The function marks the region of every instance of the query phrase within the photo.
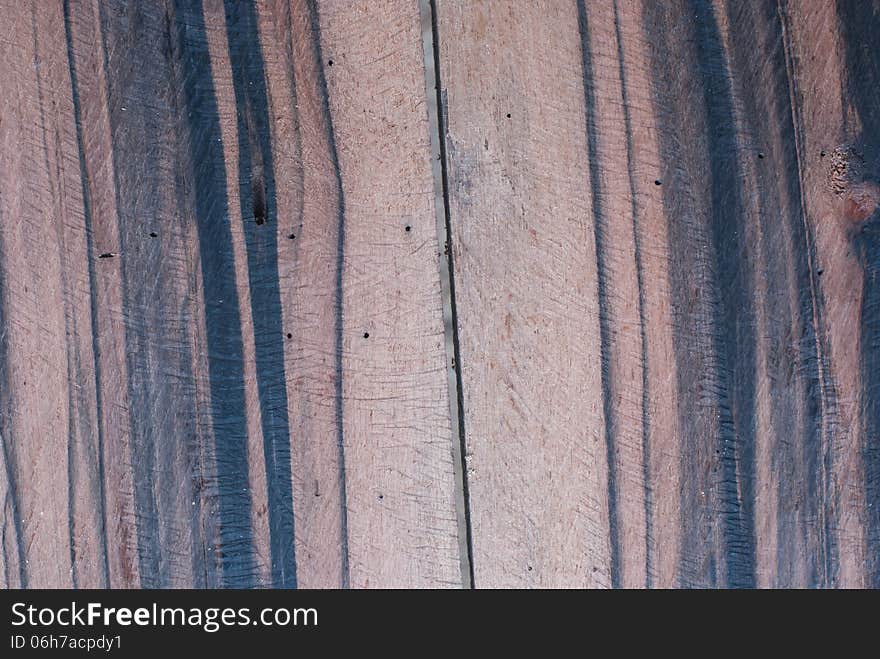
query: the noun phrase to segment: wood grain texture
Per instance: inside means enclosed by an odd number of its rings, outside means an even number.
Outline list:
[[[135,2],[70,0],[46,3],[3,2],[0,208],[0,436],[2,440],[2,574],[5,587],[291,587],[457,586],[462,583],[454,490],[452,432],[448,394],[419,8],[410,3],[277,0],[255,3],[201,1]]]
[[[446,0],[437,4],[454,264],[476,586],[792,586],[796,587],[877,586],[878,320],[875,296],[878,157],[878,7],[848,0],[809,3],[678,0],[671,2],[527,2]]]
[[[0,582],[5,587],[880,587],[880,6],[876,0],[635,0],[209,0],[0,2]]]
[[[455,269],[476,586],[610,585],[607,455],[601,377],[596,253],[590,191],[582,177],[587,144],[583,121],[580,46],[577,30],[560,32],[559,25],[577,26],[575,6],[564,3],[444,3],[438,5],[441,82],[445,95],[450,213]]]

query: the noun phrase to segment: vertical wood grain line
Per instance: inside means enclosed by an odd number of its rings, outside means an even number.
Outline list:
[[[458,519],[461,575],[464,588],[475,588],[474,553],[467,466],[467,455],[458,320],[456,301],[451,221],[449,206],[449,190],[446,142],[446,120],[444,113],[437,6],[436,0],[420,0],[427,105],[432,155],[432,171],[434,182],[437,244],[445,249],[445,258],[439,260],[446,354],[450,363],[447,368],[450,412],[453,436],[453,463],[456,493],[456,511]]]
[[[67,385],[67,424],[66,451],[67,463],[65,471],[67,479],[67,525],[72,585],[76,589],[77,577],[75,561],[75,522],[74,515],[75,489],[74,463],[76,447],[76,440],[73,417],[75,406],[73,400],[72,386]],[[39,109],[39,124],[44,168],[48,176],[49,190],[52,202],[60,216],[60,197],[63,193],[60,189],[63,179],[57,160],[54,174],[58,189],[53,183],[53,168],[50,162],[49,141],[49,131],[47,126],[45,109],[46,103],[43,74],[39,67],[35,66],[36,72],[35,78],[36,82],[37,102]],[[76,381],[75,372],[71,365],[71,352],[72,348],[71,335],[76,330],[70,326],[70,293],[67,280],[61,279],[61,292],[64,323],[66,375],[69,383]],[[31,5],[31,26],[33,50],[36,62],[40,52],[40,47],[36,15],[36,7]],[[62,233],[56,224],[56,235],[59,245],[59,270],[64,272],[63,254],[66,248]]]
[[[6,326],[6,303],[4,278],[0,276],[0,447],[5,468],[6,494],[2,503],[2,534],[0,547],[4,553],[5,583],[6,588],[12,588],[9,571],[10,559],[6,556],[8,516],[12,516],[12,528],[17,554],[19,588],[28,588],[28,576],[18,489],[18,477],[14,443],[10,435],[12,404],[10,393],[10,379],[7,366],[9,349]],[[0,233],[0,259],[4,256],[2,233]]]
[[[290,464],[290,437],[283,353],[283,338],[278,260],[276,195],[273,156],[271,147],[265,73],[255,9],[252,5],[225,2],[226,26],[238,120],[238,184],[247,253],[249,286],[253,323],[257,381],[263,436],[267,483],[268,518],[273,586],[289,588],[296,586],[296,569],[292,491]]]
[[[252,500],[250,495],[246,443],[247,432],[243,415],[245,402],[240,302],[236,290],[233,258],[230,246],[232,240],[223,153],[220,138],[219,116],[208,52],[202,4],[177,1],[172,20],[176,28],[173,56],[181,65],[179,89],[188,118],[186,126],[189,162],[185,163],[194,182],[194,209],[202,273],[210,389],[219,501],[222,568],[224,586],[241,588],[255,585],[254,541],[250,515]]]
[[[334,175],[338,200],[337,207],[337,248],[335,274],[335,323],[334,327],[335,343],[335,395],[339,476],[339,487],[341,503],[342,569],[341,579],[343,588],[349,588],[350,581],[348,513],[347,509],[343,386],[344,314],[343,288],[345,263],[345,199],[332,116],[330,109],[328,89],[324,70],[320,31],[320,18],[315,0],[307,0],[307,6],[312,34],[312,44],[314,51],[320,96],[319,102],[325,118],[325,128]]]
[[[102,560],[104,575],[104,588],[109,585],[110,579],[109,558],[107,544],[106,501],[104,459],[103,406],[101,385],[100,348],[98,336],[97,288],[96,284],[92,219],[92,201],[88,181],[88,173],[86,165],[78,81],[74,57],[69,0],[64,0],[63,9],[68,67],[71,84],[71,92],[77,143],[78,159],[83,201],[83,216],[88,276],[91,326],[92,333],[91,342],[92,346],[97,418],[97,487],[99,492],[101,528],[98,530],[102,545]],[[77,583],[75,569],[76,565],[73,526],[73,513],[70,512],[70,525],[71,561],[75,588]],[[69,478],[71,501],[75,496],[72,484],[72,478]]]
[[[725,557],[724,573],[727,587],[753,587],[755,582],[754,499],[753,485],[755,429],[754,332],[750,324],[754,315],[752,273],[747,259],[742,202],[741,178],[737,147],[733,97],[727,59],[714,10],[710,5],[694,0],[689,5],[695,18],[693,35],[697,57],[696,68],[702,87],[706,116],[710,187],[710,236],[714,261],[712,303],[714,322],[714,341],[718,407],[720,412],[719,447],[721,454],[721,480],[720,485],[721,525]]]
[[[98,310],[96,296],[95,266],[94,251],[92,243],[92,201],[88,184],[89,176],[86,164],[82,130],[82,113],[80,108],[79,85],[73,53],[73,39],[70,22],[70,0],[64,0],[64,33],[67,49],[67,62],[70,82],[80,179],[83,199],[83,223],[86,235],[86,257],[88,261],[89,307],[92,333],[92,351],[95,386],[95,407],[97,414],[97,482],[100,504],[101,527],[98,531],[101,539],[101,561],[103,565],[105,588],[110,582],[110,565],[107,550],[107,504],[104,480],[104,432],[100,421],[103,417],[103,402],[101,394],[101,374],[100,351],[98,339]],[[74,588],[77,584],[72,504],[76,494],[73,485],[73,479],[69,477],[69,482],[71,505],[70,520],[70,549]]]
[[[641,373],[642,377],[641,406],[642,436],[642,470],[645,519],[645,588],[651,588],[653,580],[652,549],[653,521],[653,505],[651,481],[650,418],[648,407],[650,395],[650,385],[645,312],[645,294],[639,209],[638,205],[636,177],[634,164],[637,156],[633,145],[632,124],[628,94],[623,42],[620,25],[618,2],[614,0],[613,6],[619,77],[621,87],[622,109],[626,137],[627,169],[633,226],[634,259],[636,270],[638,314],[639,320]]]
[[[611,381],[611,331],[608,306],[607,283],[607,266],[605,260],[605,215],[602,203],[602,184],[594,87],[594,70],[591,51],[589,23],[585,0],[578,0],[577,7],[582,63],[582,80],[583,86],[589,173],[597,268],[598,305],[601,354],[601,376],[607,464],[607,477],[611,584],[614,589],[621,586],[621,545],[619,535],[617,473],[617,457]]]
[[[825,343],[824,314],[820,281],[816,271],[815,240],[807,217],[804,191],[803,130],[796,68],[788,31],[788,18],[784,0],[779,0],[775,6],[740,13],[732,2],[727,5],[728,16],[737,15],[742,22],[752,17],[736,34],[764,34],[765,56],[754,58],[754,39],[733,39],[733,56],[741,75],[749,73],[751,63],[769,68],[772,81],[781,91],[769,110],[767,95],[746,85],[742,90],[746,111],[756,136],[764,143],[772,139],[764,135],[767,112],[775,112],[776,129],[782,137],[779,185],[768,194],[762,187],[760,198],[762,217],[773,217],[781,212],[779,205],[786,197],[792,208],[784,218],[793,248],[793,273],[784,275],[785,284],[797,292],[797,303],[787,321],[800,338],[798,350],[798,369],[803,381],[798,393],[805,414],[799,419],[792,419],[803,436],[799,455],[789,454],[787,444],[777,440],[774,452],[774,467],[783,470],[790,461],[802,463],[805,483],[796,483],[782,477],[777,484],[779,520],[791,519],[787,510],[799,487],[806,488],[809,517],[818,520],[815,530],[802,522],[797,530],[803,545],[812,549],[806,558],[810,571],[809,585],[826,587],[836,584],[838,565],[834,523],[832,519],[835,507],[831,470],[834,421],[837,415],[835,386],[830,371]],[[792,566],[798,545],[783,520],[777,527],[777,578]],[[773,432],[778,438],[790,431],[781,400],[771,397],[770,404],[777,409],[780,419]],[[765,262],[778,258],[773,250],[765,254]],[[770,272],[764,272],[766,280],[778,279]]]

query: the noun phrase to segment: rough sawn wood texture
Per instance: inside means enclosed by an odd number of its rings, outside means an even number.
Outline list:
[[[878,2],[685,0],[635,2],[586,0],[528,2],[445,0],[437,2],[449,197],[476,586],[777,587],[880,587],[880,304],[877,297],[880,155],[880,10]]]
[[[251,2],[212,0],[0,0],[0,584],[8,587],[880,587],[880,4],[875,0],[263,0]]]
[[[395,1],[139,2],[72,0],[61,2],[3,2],[0,63],[2,169],[0,173],[0,407],[3,581],[7,587],[344,587],[461,585],[439,267],[419,7]]]

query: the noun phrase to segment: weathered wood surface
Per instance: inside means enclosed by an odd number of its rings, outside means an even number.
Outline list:
[[[674,0],[670,2],[443,0],[437,6],[450,213],[460,348],[475,586],[880,586],[880,436],[880,308],[877,297],[877,184],[880,167],[880,14],[877,3],[852,0],[796,2]]]
[[[0,491],[0,573],[4,587],[368,587],[373,586],[880,587],[880,30],[880,7],[875,0],[669,0],[474,0],[56,1],[0,2]]]
[[[10,587],[461,586],[461,576],[440,282],[419,6],[395,1],[141,2],[70,0],[63,2],[2,2],[0,44],[0,409],[3,585]]]

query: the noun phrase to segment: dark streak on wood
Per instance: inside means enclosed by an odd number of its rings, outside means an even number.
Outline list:
[[[642,367],[641,423],[642,427],[642,473],[645,516],[645,588],[652,588],[653,581],[652,552],[656,550],[653,544],[653,524],[654,512],[652,488],[650,432],[651,432],[651,420],[649,411],[650,389],[650,370],[652,365],[649,363],[645,314],[646,296],[641,238],[642,233],[640,225],[636,177],[634,163],[638,156],[633,145],[632,123],[628,97],[628,88],[624,55],[624,42],[621,32],[618,0],[613,0],[615,35],[617,43],[617,56],[621,89],[623,118],[626,136],[627,168],[633,225],[633,256],[635,264],[638,293],[639,337],[641,347],[640,356]]]
[[[348,512],[346,492],[346,473],[343,386],[343,352],[344,330],[343,291],[345,260],[345,200],[332,117],[329,105],[329,96],[323,66],[323,57],[320,40],[320,31],[318,10],[314,0],[307,0],[308,25],[311,31],[311,42],[314,54],[320,96],[319,100],[324,118],[324,125],[335,181],[337,216],[337,242],[335,275],[335,323],[334,327],[335,343],[335,395],[339,486],[341,501],[341,530],[343,546],[343,557],[341,578],[343,589],[350,585],[350,573],[348,543],[349,536],[348,525]]]
[[[752,256],[746,239],[735,128],[732,92],[729,85],[729,72],[713,8],[705,3],[695,0],[691,6],[696,18],[695,34],[697,62],[705,96],[711,197],[710,233],[714,251],[713,283],[710,303],[714,317],[713,337],[715,353],[713,385],[717,387],[717,404],[721,416],[718,440],[721,452],[720,501],[723,530],[725,582],[728,587],[751,587],[755,585],[754,490],[755,363],[752,298],[753,292]]]
[[[238,116],[239,192],[242,207],[253,207],[255,224],[269,223],[273,230],[263,230],[245,223],[244,229],[248,258],[250,293],[254,331],[263,338],[255,344],[256,361],[268,489],[269,521],[273,583],[275,587],[296,587],[296,565],[294,553],[293,504],[291,496],[288,406],[284,374],[281,310],[279,283],[275,196],[275,180],[269,123],[265,76],[255,12],[251,4],[225,2],[226,23]]]
[[[2,535],[2,550],[4,555],[5,587],[28,588],[29,584],[25,546],[18,491],[18,475],[15,468],[18,462],[15,452],[14,438],[6,422],[11,416],[11,411],[14,401],[10,394],[11,390],[7,365],[9,349],[5,322],[7,318],[5,290],[2,278],[0,278],[0,440],[6,480],[6,490],[2,505],[3,518]],[[16,559],[18,571],[17,584],[13,582],[10,573],[9,534],[15,545]],[[4,245],[0,234],[0,256],[4,255]],[[12,521],[10,529],[9,520],[10,516]]]
[[[95,406],[97,418],[103,418],[103,402],[100,384],[101,378],[101,368],[99,356],[97,293],[93,244],[92,203],[89,186],[89,175],[86,167],[82,128],[82,117],[71,27],[70,0],[64,0],[63,6],[68,65],[71,87],[71,96],[76,130],[77,150],[83,202],[83,222],[86,235],[86,246],[91,326],[91,342],[93,354],[92,368],[95,385]],[[99,494],[98,499],[100,507],[99,516],[102,524],[98,530],[101,539],[103,579],[100,587],[109,587],[110,579],[107,545],[106,505],[105,486],[103,425],[97,422],[94,429],[97,444],[94,450],[93,460],[97,467],[97,473],[93,475],[92,481]],[[74,587],[77,586],[75,567],[77,563],[75,554],[73,502],[77,499],[74,476],[68,473],[70,512],[69,530],[71,546],[71,562],[74,567]],[[69,451],[73,451],[73,438],[70,438]],[[69,471],[73,461],[69,455]],[[0,328],[4,324],[0,318]]]
[[[811,586],[831,586],[835,583],[836,563],[831,518],[833,506],[829,500],[827,465],[829,438],[822,433],[833,410],[832,382],[822,383],[819,365],[825,351],[816,330],[824,321],[821,307],[816,306],[814,275],[810,264],[815,262],[815,249],[804,215],[797,144],[804,139],[797,136],[796,118],[788,91],[792,82],[787,68],[782,9],[769,6],[741,8],[726,2],[727,18],[737,34],[755,35],[756,40],[732,39],[731,58],[742,82],[738,90],[755,148],[772,145],[767,168],[760,167],[757,194],[762,224],[762,262],[766,270],[756,274],[780,289],[797,291],[796,308],[780,305],[771,294],[758,301],[768,318],[774,318],[772,344],[781,349],[794,338],[797,346],[794,364],[777,353],[772,361],[773,380],[792,382],[792,392],[771,397],[773,431],[778,438],[796,428],[803,441],[799,454],[791,443],[778,440],[774,446],[774,468],[781,474],[798,473],[778,481],[778,545],[777,566],[781,585],[794,579],[788,568],[794,564],[796,552],[807,551]],[[788,502],[802,499],[811,519],[823,520],[815,533],[796,517]],[[775,117],[776,137],[771,133],[764,118]],[[792,267],[778,254],[791,253]],[[780,173],[778,180],[769,174],[774,170]],[[771,221],[777,217],[783,218],[781,225]],[[808,411],[800,416],[798,408]],[[756,47],[762,56],[755,57]]]
[[[608,307],[606,252],[608,248],[604,236],[606,219],[602,204],[603,192],[601,173],[601,164],[598,153],[598,130],[596,126],[596,115],[594,93],[594,72],[591,57],[590,33],[588,16],[584,0],[578,0],[578,27],[580,35],[583,72],[584,101],[586,113],[586,123],[590,186],[592,191],[592,210],[595,239],[598,280],[598,291],[602,389],[608,476],[608,506],[610,541],[611,585],[616,588],[620,586],[620,561],[621,545],[618,532],[617,502],[619,497],[617,486],[617,467],[618,457],[615,438],[615,416],[613,408],[613,395],[610,384],[611,372],[610,364],[612,347],[611,330]]]
[[[179,67],[179,83],[182,94],[181,108],[189,119],[185,141],[189,148],[189,161],[183,163],[184,181],[190,182],[194,189],[182,202],[193,206],[185,210],[194,214],[197,222],[201,257],[207,337],[220,514],[221,544],[218,549],[222,563],[225,587],[246,587],[256,585],[254,558],[253,531],[249,515],[252,506],[246,448],[243,354],[240,303],[234,277],[235,270],[226,190],[227,186],[217,105],[214,93],[204,24],[200,3],[177,2],[172,19],[176,33],[174,68]]]

